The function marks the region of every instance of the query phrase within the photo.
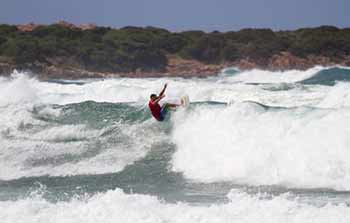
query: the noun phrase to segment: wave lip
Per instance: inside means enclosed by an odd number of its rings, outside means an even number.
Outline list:
[[[314,84],[323,85],[327,85],[332,86],[341,81],[349,82],[350,80],[350,69],[346,67],[334,67],[330,68],[327,68],[322,70],[318,72],[313,76],[301,81],[300,83],[310,85],[316,85]]]
[[[231,76],[226,77],[227,81],[236,82],[250,83],[254,84],[275,83],[293,83],[307,79],[313,76],[326,68],[321,66],[317,66],[304,71],[298,70],[276,71],[272,71],[255,69],[246,71],[243,71]]]

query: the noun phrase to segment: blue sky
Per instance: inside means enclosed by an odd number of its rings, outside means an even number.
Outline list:
[[[50,24],[62,20],[77,24],[92,23],[103,26],[109,26],[118,28],[129,25],[136,26],[155,26],[165,28],[174,31],[191,30],[195,29],[209,31],[217,30],[221,31],[236,30],[244,28],[271,28],[275,30],[289,30],[304,27],[312,27],[322,25],[332,25],[340,27],[350,27],[350,0],[235,0],[129,0],[125,1],[115,0],[1,0],[0,9],[0,23],[19,24],[32,22],[46,24]]]

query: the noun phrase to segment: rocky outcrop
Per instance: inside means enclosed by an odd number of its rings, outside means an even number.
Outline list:
[[[57,25],[67,28],[72,29],[74,29],[78,27],[73,24],[62,20],[61,20],[57,22]]]
[[[281,70],[298,69],[303,70],[307,69],[316,65],[320,65],[325,66],[335,65],[335,63],[331,61],[331,59],[327,57],[314,55],[310,55],[306,58],[302,58],[295,56],[288,52],[281,52],[280,54],[276,55],[275,55],[271,58],[267,67],[268,69],[273,70]]]
[[[82,68],[72,62],[67,62],[67,60],[62,60],[62,58],[51,58],[49,61],[50,65],[37,62],[33,63],[26,67],[26,71],[30,71],[37,74],[40,79],[71,79],[94,78],[124,77],[131,77],[135,78],[139,77],[160,77],[164,76],[171,77],[204,77],[216,75],[226,66],[224,64],[218,65],[212,65],[204,64],[195,60],[187,60],[174,56],[168,56],[168,64],[164,72],[156,71],[143,71],[138,69],[133,72],[121,72],[117,73],[93,71]],[[0,74],[7,75],[11,73],[15,69],[22,69],[17,67],[11,61],[0,60]]]
[[[248,58],[246,59],[242,59],[237,62],[232,64],[233,65],[237,67],[242,70],[250,70],[256,68],[258,68],[258,66],[256,62]]]
[[[186,78],[195,77],[205,77],[218,75],[223,68],[233,66],[237,67],[241,70],[261,69],[268,70],[286,70],[295,69],[304,70],[313,67],[317,65],[328,66],[339,64],[345,66],[350,66],[350,56],[343,59],[342,61],[332,62],[330,58],[319,56],[310,56],[306,58],[301,58],[293,55],[287,52],[283,52],[272,57],[264,63],[265,60],[254,59],[248,58],[239,60],[239,61],[220,64],[205,64],[195,60],[183,59],[174,55],[168,55],[167,58],[168,62],[165,71],[143,71],[139,69],[133,72],[121,72],[117,73],[93,71],[81,67],[73,61],[61,58],[49,58],[50,65],[37,62],[33,63],[26,67],[26,69],[38,74],[39,78],[44,79],[71,79],[94,78],[125,77],[139,78],[156,77],[182,77]],[[0,57],[0,75],[9,75],[15,69],[21,70],[21,68],[16,67],[14,63],[10,60],[8,58]]]
[[[63,27],[71,29],[79,29],[84,31],[85,30],[91,30],[96,28],[97,27],[96,25],[91,23],[78,25],[75,25],[62,20],[56,23],[56,24]],[[34,30],[36,28],[45,25],[37,24],[36,24],[32,22],[27,24],[22,25],[18,25],[16,26],[19,31],[26,32],[30,32]]]
[[[272,70],[279,70],[298,69],[306,69],[308,66],[308,61],[305,59],[300,58],[295,56],[288,52],[282,52],[281,54],[275,55],[269,60],[268,67]]]
[[[345,58],[344,59],[340,64],[344,66],[350,67],[350,56],[349,56]]]
[[[194,60],[187,60],[174,56],[168,56],[168,64],[166,68],[166,74],[169,76],[174,76],[191,77],[195,76],[202,77],[210,76],[218,74],[220,70],[224,68],[225,64],[216,65],[212,65],[204,64],[198,61]]]
[[[281,52],[281,53],[274,55],[267,60],[264,58],[253,59],[249,58],[239,60],[236,62],[230,64],[231,66],[235,66],[242,70],[260,69],[269,70],[291,70],[289,69],[305,70],[318,65],[323,66],[332,66],[337,64],[339,65],[350,66],[350,57],[342,60],[332,61],[332,59],[328,57],[314,55],[310,55],[305,58],[298,57],[294,55],[289,52]]]
[[[30,32],[34,30],[36,28],[42,25],[31,23],[27,23],[29,24],[19,25],[16,26],[18,30],[22,31],[23,32]]]
[[[12,72],[16,67],[12,60],[9,59],[5,57],[0,56],[0,75],[5,76],[11,74]]]
[[[168,55],[167,57],[168,63],[164,71],[159,71],[155,70],[151,71],[142,71],[141,69],[137,69],[132,72],[104,72],[94,71],[88,70],[81,66],[73,60],[68,58],[62,58],[58,57],[52,58],[48,58],[47,60],[51,65],[46,65],[42,63],[38,63],[32,64],[32,69],[34,72],[39,74],[40,78],[44,79],[57,78],[69,79],[90,78],[120,77],[159,77],[163,76],[174,77],[203,77],[212,76],[218,74],[225,66],[224,64],[214,65],[204,64],[198,61],[194,60],[189,60],[183,59],[174,55]]]
[[[96,24],[89,23],[87,24],[82,24],[76,27],[82,30],[92,30],[97,28]]]

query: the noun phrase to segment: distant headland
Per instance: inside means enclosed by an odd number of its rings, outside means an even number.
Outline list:
[[[100,27],[93,24],[76,25],[63,21],[49,25],[43,25],[30,23],[25,25],[16,25],[0,24],[0,75],[8,75],[15,69],[31,71],[44,79],[70,79],[112,77],[158,77],[162,76],[201,77],[216,75],[222,68],[234,66],[244,70],[253,68],[273,70],[306,69],[318,65],[328,66],[333,65],[350,66],[350,28],[339,28],[331,26],[322,26],[314,28],[304,28],[292,31],[273,31],[269,29],[243,29],[238,31],[222,32],[215,31],[208,33],[198,30],[179,32],[171,32],[165,29],[153,27],[134,27],[130,26],[117,29],[106,27]]]

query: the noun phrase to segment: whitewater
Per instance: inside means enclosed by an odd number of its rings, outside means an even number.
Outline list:
[[[62,223],[75,222],[150,222],[154,223],[177,222],[185,223],[208,222],[350,222],[350,67],[315,67],[305,71],[292,70],[280,72],[258,70],[240,71],[234,67],[226,69],[216,76],[205,78],[123,78],[43,81],[28,73],[15,71],[7,76],[0,77],[0,222],[58,222]],[[187,94],[191,101],[190,107],[174,110],[165,122],[157,122],[151,117],[147,105],[149,95],[160,91],[166,82],[168,87],[164,101],[178,102],[180,97]]]

